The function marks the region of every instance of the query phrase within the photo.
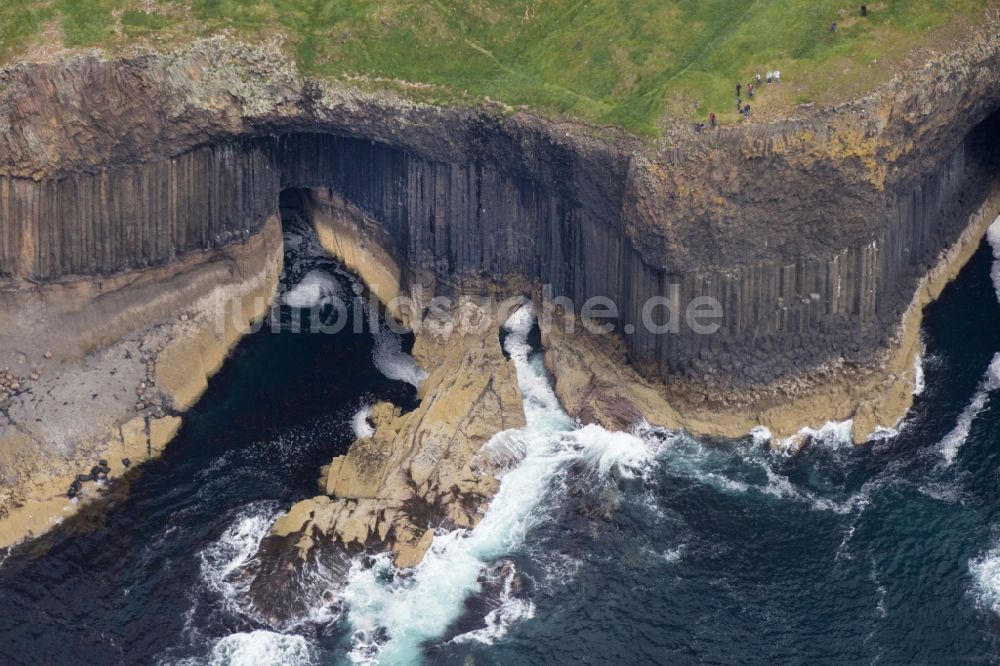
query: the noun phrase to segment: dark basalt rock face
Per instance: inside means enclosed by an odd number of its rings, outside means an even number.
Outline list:
[[[626,339],[632,362],[647,376],[707,378],[753,387],[840,357],[863,364],[887,344],[922,275],[964,229],[970,211],[983,201],[997,171],[1000,118],[1000,48],[994,35],[969,45],[907,81],[897,81],[869,99],[793,121],[721,131],[660,150],[620,133],[493,111],[434,108],[305,83],[259,53],[211,42],[179,55],[107,61],[84,58],[51,65],[8,67],[0,80],[0,291],[84,276],[98,276],[165,263],[192,250],[218,247],[255,233],[276,209],[282,188],[329,188],[385,226],[393,254],[412,272],[433,275],[444,291],[479,285],[547,284],[580,306],[590,296],[608,296],[618,304],[620,328],[636,325]],[[667,292],[677,284],[682,306],[697,296],[712,296],[724,306],[722,329],[714,335],[652,334],[640,325],[643,303]]]

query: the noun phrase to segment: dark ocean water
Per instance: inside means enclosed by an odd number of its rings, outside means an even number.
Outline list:
[[[532,342],[530,321],[518,323],[505,343],[518,365],[529,425],[511,436],[529,451],[473,534],[440,535],[425,565],[412,574],[394,573],[382,557],[358,562],[335,603],[290,626],[268,627],[247,611],[235,573],[249,557],[274,516],[297,499],[315,494],[319,468],[352,442],[354,415],[378,398],[413,405],[414,386],[389,379],[375,366],[376,344],[371,334],[275,334],[269,326],[242,341],[163,457],[132,473],[128,493],[73,518],[51,533],[0,557],[0,663],[342,663],[346,662],[496,664],[557,663],[1000,663],[1000,412],[991,365],[1000,348],[1000,309],[990,273],[994,256],[986,243],[928,312],[923,332],[925,388],[899,430],[861,448],[843,442],[842,429],[827,427],[796,457],[775,453],[760,441],[698,442],[679,433],[648,431],[627,435],[574,426],[557,407]],[[288,283],[303,281],[350,294],[352,279],[293,232],[287,261]]]

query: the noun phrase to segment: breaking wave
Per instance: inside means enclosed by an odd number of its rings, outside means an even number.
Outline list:
[[[921,340],[921,351],[914,361],[914,388],[913,395],[918,396],[922,394],[926,387],[924,364],[924,359],[926,355],[926,350],[923,342]]]
[[[864,508],[870,503],[872,492],[887,479],[875,477],[854,492],[840,493],[834,488],[813,489],[794,482],[781,470],[787,458],[783,450],[769,447],[770,433],[763,428],[755,428],[744,442],[728,443],[704,443],[684,433],[647,427],[641,431],[646,436],[658,436],[663,444],[657,455],[658,463],[669,475],[691,481],[727,494],[754,494],[759,497],[805,504],[813,510],[845,515]],[[837,465],[837,456],[849,455],[854,450],[844,445],[850,441],[850,421],[840,423],[829,423],[821,429],[802,429],[815,441],[826,444],[822,450]]]
[[[249,505],[241,510],[230,525],[217,540],[201,551],[198,556],[201,563],[201,578],[208,587],[216,591],[228,604],[239,605],[244,597],[249,581],[236,575],[253,556],[279,513],[277,502],[264,502]]]
[[[287,635],[265,630],[237,633],[222,638],[213,646],[208,662],[212,666],[270,666],[305,665],[317,663],[317,657],[312,647],[304,637],[296,635]]]
[[[802,442],[817,443],[836,448],[852,444],[853,420],[849,419],[841,422],[829,421],[819,428],[803,427],[796,435],[782,440],[778,444],[778,449],[784,452],[793,453],[800,448]]]
[[[594,425],[579,428],[561,409],[540,360],[527,341],[536,320],[531,306],[526,306],[515,312],[504,326],[508,333],[503,346],[514,361],[524,400],[526,426],[519,431],[525,448],[522,461],[502,477],[501,487],[480,523],[473,529],[438,534],[421,563],[410,572],[395,571],[388,555],[377,556],[373,567],[355,561],[344,594],[355,639],[351,659],[359,663],[414,663],[420,661],[423,644],[442,636],[463,611],[465,600],[481,591],[481,576],[491,562],[520,549],[531,529],[547,517],[537,508],[558,485],[554,481],[571,464],[584,464],[594,475],[634,475],[652,460],[648,444],[634,434],[608,432]],[[458,640],[492,642],[504,636],[512,624],[534,616],[533,602],[518,598],[507,588],[498,606],[483,618],[484,628],[462,634]]]
[[[974,580],[976,601],[980,607],[1000,616],[1000,546],[998,546],[978,558],[969,561],[969,570]]]

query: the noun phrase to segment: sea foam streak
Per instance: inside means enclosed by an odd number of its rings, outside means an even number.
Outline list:
[[[607,432],[595,425],[580,428],[562,411],[539,358],[530,356],[532,350],[527,340],[536,318],[530,306],[525,306],[512,315],[505,327],[508,332],[504,347],[514,361],[524,400],[526,427],[521,430],[525,450],[523,460],[503,477],[501,487],[481,522],[472,530],[459,530],[436,536],[422,562],[408,575],[395,573],[387,555],[377,557],[375,567],[354,566],[345,591],[349,619],[356,635],[352,659],[358,662],[402,664],[421,661],[421,644],[441,636],[463,610],[466,598],[480,591],[479,576],[488,563],[519,548],[534,525],[546,517],[535,512],[557,476],[570,463],[585,461],[595,474],[603,474],[614,468],[626,475],[649,460],[646,444],[633,434]],[[493,641],[505,634],[511,622],[533,616],[534,608],[530,601],[517,600],[509,594],[500,607],[485,618],[486,628],[463,635],[460,640]],[[377,637],[388,636],[384,642]]]
[[[992,249],[994,260],[991,269],[991,277],[999,301],[1000,299],[1000,216],[988,227],[986,237]]]
[[[919,396],[924,392],[926,385],[925,379],[924,360],[926,354],[926,350],[923,341],[921,341],[921,352],[914,360],[914,387],[913,396]]]
[[[1000,387],[1000,353],[996,353],[992,359],[970,402],[959,416],[955,427],[944,438],[938,448],[942,455],[946,466],[951,465],[968,436],[973,422],[985,406],[990,393]]]
[[[967,438],[973,422],[985,405],[989,393],[1000,386],[1000,353],[996,353],[992,360],[972,399],[960,415],[955,427],[942,441],[939,447],[946,466],[953,462],[959,449]],[[986,238],[992,249],[994,260],[991,267],[991,277],[998,300],[1000,300],[1000,216],[987,229]]]

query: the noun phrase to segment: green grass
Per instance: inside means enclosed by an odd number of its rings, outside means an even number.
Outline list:
[[[167,46],[224,30],[252,41],[280,33],[303,72],[336,79],[367,77],[368,85],[404,87],[404,81],[432,85],[408,92],[434,102],[470,102],[487,98],[618,126],[646,135],[660,135],[671,122],[690,122],[715,110],[723,121],[734,121],[735,83],[778,67],[785,83],[762,90],[753,103],[758,113],[778,115],[803,102],[830,103],[866,92],[898,71],[906,57],[919,47],[945,49],[955,46],[998,0],[885,0],[871,3],[868,19],[858,17],[858,2],[839,0],[207,0],[143,2],[141,9],[138,0],[51,0],[47,4],[8,0],[0,10],[0,57],[8,58],[26,46],[52,16],[58,20],[66,47],[102,45],[114,50],[140,39]],[[835,34],[829,30],[833,20],[840,26]]]
[[[0,62],[8,61],[18,53],[36,35],[41,32],[43,24],[51,15],[51,11],[47,8],[29,0],[8,0],[0,4]]]

